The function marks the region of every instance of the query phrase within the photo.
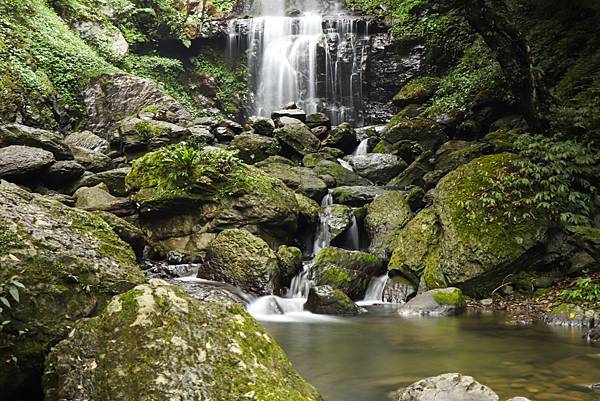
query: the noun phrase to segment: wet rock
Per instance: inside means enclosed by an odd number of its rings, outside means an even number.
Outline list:
[[[420,294],[410,300],[399,309],[400,315],[425,315],[448,316],[459,314],[464,310],[465,304],[461,290],[457,288],[449,287],[447,288],[430,290]]]
[[[0,391],[18,398],[21,391],[38,387],[44,358],[50,347],[67,335],[75,321],[95,314],[107,304],[111,297],[145,281],[143,274],[136,263],[135,256],[130,247],[118,237],[104,221],[91,213],[67,207],[60,203],[25,191],[5,182],[0,182],[0,282],[7,284],[13,275],[25,287],[19,289],[19,302],[2,311],[3,320],[10,321],[0,333]]]
[[[407,165],[404,161],[393,155],[385,154],[372,153],[370,154],[350,157],[350,163],[356,172],[361,176],[377,184],[385,184],[407,167]]]
[[[461,375],[460,373],[447,373],[441,375],[424,379],[414,383],[399,393],[395,401],[494,401],[498,401],[499,397],[488,387],[476,381],[473,377]]]
[[[201,399],[226,400],[252,394],[255,398],[282,401],[294,400],[321,401],[319,394],[298,375],[277,344],[239,304],[214,302],[209,295],[207,301],[199,301],[180,289],[154,278],[149,284],[140,286],[112,300],[99,317],[80,321],[74,328],[70,337],[57,345],[47,359],[44,380],[45,400],[52,401],[65,399],[82,400],[104,400],[109,393],[111,399],[136,399],[142,401],[177,398],[184,400]],[[185,372],[187,385],[181,385],[182,372]]]
[[[19,145],[12,145],[4,148],[0,148],[0,178],[12,180],[23,180],[37,178],[36,175],[43,171],[55,162],[55,158],[51,152],[42,149]]]
[[[272,112],[271,117],[273,120],[277,120],[283,117],[287,117],[296,119],[302,121],[300,122],[305,122],[306,120],[306,114],[303,110],[299,109],[283,109],[285,110],[280,110]]]
[[[84,174],[84,167],[74,160],[64,160],[62,161],[58,161],[49,167],[44,177],[44,184],[51,188],[60,188],[76,180]]]
[[[238,152],[237,156],[243,161],[249,164],[252,164],[266,159],[271,156],[275,156],[281,152],[281,147],[276,139],[269,137],[256,134],[242,134],[235,137],[229,145],[229,149],[237,150]]]
[[[385,189],[374,186],[342,186],[332,189],[332,195],[335,203],[337,203],[355,207],[361,207],[373,201],[375,197],[384,193]]]
[[[420,77],[412,80],[402,87],[402,89],[394,96],[393,100],[394,104],[400,107],[404,107],[410,104],[419,104],[424,102],[433,96],[438,89],[439,85],[439,79],[431,77]]]
[[[216,138],[219,142],[228,142],[232,141],[235,137],[235,132],[231,129],[227,127],[223,126],[220,126],[213,129],[214,134]]]
[[[10,124],[8,125],[0,126],[0,147],[4,147],[12,145],[19,145],[42,149],[52,153],[56,160],[72,160],[73,156],[68,146],[63,141],[62,135],[58,133],[31,127],[19,124]]]
[[[320,146],[320,142],[304,124],[288,124],[275,130],[273,134],[281,143],[300,155],[317,152]]]
[[[304,226],[315,224],[319,219],[320,205],[316,201],[305,196],[301,194],[296,193],[295,195],[299,206],[299,211],[300,221],[305,223]]]
[[[74,156],[76,162],[83,166],[86,170],[95,173],[110,170],[115,168],[115,164],[113,160],[105,154],[82,147],[72,145],[70,148]]]
[[[325,146],[336,148],[342,150],[346,154],[352,153],[358,144],[359,142],[356,135],[356,131],[347,123],[343,123],[336,127],[331,130],[329,134],[326,138],[322,143]]]
[[[329,118],[326,114],[322,113],[315,113],[313,114],[307,114],[305,123],[308,127],[312,129],[318,127],[326,127],[327,129],[331,129],[331,122]]]
[[[323,207],[320,213],[321,217],[321,221],[325,221],[332,241],[347,231],[352,225],[353,210],[349,206],[334,204]]]
[[[273,293],[274,286],[272,280],[279,268],[277,257],[265,241],[245,230],[235,229],[228,229],[221,232],[210,244],[206,252],[205,263],[198,269],[198,277],[215,281],[221,281],[237,286],[246,292],[258,295],[267,295]]]
[[[401,304],[407,301],[410,296],[416,294],[417,289],[414,285],[404,278],[400,276],[395,276],[389,278],[384,287],[382,299],[384,302],[388,302],[397,304]]]
[[[321,178],[327,182],[326,177],[330,177],[331,185],[329,186],[346,186],[367,185],[371,184],[369,180],[356,174],[356,172],[348,170],[338,163],[326,160],[321,160],[313,169]]]
[[[575,305],[564,304],[557,307],[545,316],[544,321],[550,325],[556,325],[566,327],[572,327],[588,329],[594,327],[600,320],[600,313],[593,310],[587,310]]]
[[[594,344],[600,344],[600,324],[597,323],[595,327],[589,330],[584,336],[584,337],[589,343]],[[600,388],[600,384],[598,387]]]
[[[367,212],[364,225],[369,238],[369,251],[383,258],[389,258],[396,245],[398,231],[409,221],[412,216],[412,212],[405,194],[397,191],[390,191],[378,195],[367,207]]]
[[[359,309],[346,294],[340,290],[329,285],[314,286],[310,288],[307,300],[304,306],[304,309],[316,314],[337,315],[359,315]]]
[[[321,151],[322,152],[312,153],[308,154],[303,157],[303,164],[305,167],[312,168],[318,165],[322,161],[336,162],[337,157],[330,153]]]
[[[277,284],[276,286],[280,288],[289,287],[292,278],[300,272],[302,268],[302,251],[298,248],[285,245],[280,245],[277,250],[277,256],[279,267],[278,271],[280,276],[276,278]]]

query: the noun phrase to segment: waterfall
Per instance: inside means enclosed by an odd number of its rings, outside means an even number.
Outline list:
[[[359,156],[366,155],[368,152],[368,146],[369,138],[366,138],[361,141],[353,153],[353,156]]]
[[[340,158],[336,159],[341,166],[350,171],[354,171],[352,167],[349,162],[346,161]]]
[[[351,250],[360,250],[360,240],[359,229],[357,221],[354,213],[352,213],[351,222],[351,227],[347,231],[344,236],[344,248]]]
[[[369,284],[364,297],[363,301],[360,301],[356,304],[363,305],[371,305],[381,303],[383,303],[383,295],[386,284],[389,278],[387,273],[379,277],[372,277]]]
[[[302,271],[292,279],[290,288],[287,294],[287,298],[302,298],[306,299],[311,286],[311,283],[309,279],[310,271],[312,266],[311,262],[304,262]]]
[[[328,3],[311,0],[300,0],[295,4],[300,10],[292,15],[286,15],[285,0],[254,1],[250,11],[254,18],[235,20],[228,25],[229,39],[229,54],[241,54],[248,49],[248,64],[251,88],[254,93],[252,104],[248,105],[250,113],[270,118],[271,112],[290,102],[295,102],[309,113],[321,111],[327,114],[334,125],[347,121],[360,124],[361,115],[363,84],[363,73],[369,42],[367,24],[359,25],[360,20],[343,14],[342,2],[335,2],[335,8],[326,9]],[[333,11],[334,15],[324,15]]]
[[[315,235],[313,244],[312,253],[313,255],[322,249],[330,245],[331,241],[331,236],[327,222],[322,213],[319,213],[319,221]],[[327,206],[333,204],[333,199],[332,192],[330,189],[327,194],[323,198],[321,202],[321,207]]]

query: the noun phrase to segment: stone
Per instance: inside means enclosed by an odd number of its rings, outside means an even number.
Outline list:
[[[306,120],[306,114],[303,110],[299,109],[286,109],[282,110],[279,110],[272,112],[271,117],[273,120],[277,120],[283,117],[288,117],[297,119],[301,121],[301,122],[305,122]]]
[[[277,159],[273,158],[269,158],[258,165],[260,169],[270,176],[278,179],[285,183],[290,189],[303,194],[315,200],[319,200],[324,196],[327,191],[327,184],[312,170],[308,168],[296,166],[290,161]]]
[[[344,234],[352,225],[352,218],[354,215],[352,208],[348,206],[335,204],[324,206],[321,210],[320,215],[321,221],[325,223],[329,232],[332,241]]]
[[[116,168],[115,164],[111,158],[104,154],[99,152],[82,147],[71,145],[70,148],[74,156],[76,162],[83,166],[88,171],[95,173],[98,173]]]
[[[302,162],[305,167],[312,168],[318,165],[322,161],[324,160],[332,162],[336,162],[336,157],[329,153],[330,152],[325,152],[321,151],[316,153],[311,153],[304,156]]]
[[[465,304],[461,289],[452,287],[430,290],[416,296],[400,307],[398,311],[400,315],[421,315],[444,316],[449,316],[456,315],[464,311]]]
[[[273,338],[236,302],[223,303],[208,296],[205,301],[200,301],[178,288],[158,279],[153,279],[146,285],[141,285],[113,299],[97,318],[82,320],[75,325],[70,336],[57,345],[47,359],[43,383],[46,401],[58,401],[64,399],[106,401],[118,399],[144,401],[173,399],[190,400],[222,400],[247,398],[251,394],[253,398],[276,401],[322,401],[321,396],[299,376]],[[186,384],[182,385],[182,373]]]
[[[395,105],[399,107],[404,107],[413,104],[419,104],[424,102],[433,96],[438,89],[439,85],[439,79],[431,77],[420,77],[410,81],[396,94],[392,100]]]
[[[80,187],[73,195],[76,200],[75,206],[78,208],[89,211],[109,211],[118,215],[122,215],[133,214],[135,211],[135,207],[128,198],[118,198],[110,194],[107,187],[103,182],[93,187]]]
[[[329,285],[314,286],[310,288],[306,303],[304,305],[304,309],[316,314],[335,315],[359,315],[359,308],[349,297],[340,290]]]
[[[130,173],[131,169],[130,167],[123,167],[106,171],[105,171],[90,175],[85,175],[70,187],[70,192],[73,193],[78,189],[85,186],[92,187],[101,183],[105,184],[111,194],[118,197],[123,197],[127,195],[127,191],[125,187],[125,177]]]
[[[367,211],[364,224],[369,240],[369,251],[378,256],[387,259],[389,258],[396,245],[398,232],[405,226],[412,217],[412,212],[405,194],[397,191],[389,191],[376,196],[374,200],[367,206]]]
[[[79,132],[75,132],[70,134],[65,137],[64,141],[68,146],[72,146],[84,148],[92,151],[97,152],[104,153],[108,151],[109,147],[108,141],[96,135],[89,131],[83,131]]]
[[[295,196],[297,200],[299,207],[299,211],[300,221],[305,223],[304,226],[311,226],[316,223],[319,219],[320,205],[314,200],[304,195],[296,193]]]
[[[77,32],[80,37],[93,46],[102,46],[114,56],[118,58],[125,56],[128,52],[129,46],[122,32],[111,25],[110,28],[102,25],[100,23],[88,21],[78,21],[73,25],[73,29]]]
[[[357,174],[369,180],[374,183],[383,185],[399,174],[403,170],[407,167],[407,164],[396,156],[388,154],[371,153],[366,155],[351,156],[349,159],[351,165]]]
[[[312,132],[303,124],[288,124],[276,129],[273,134],[282,144],[292,151],[301,155],[305,155],[309,153],[313,153],[318,151],[320,146],[320,142],[318,138],[314,136]]]
[[[49,167],[44,177],[44,184],[51,188],[60,188],[76,180],[84,174],[84,167],[74,160],[61,160],[63,161],[58,161]]]
[[[351,251],[333,247],[327,247],[320,250],[316,255],[313,261],[313,266],[311,270],[311,277],[316,286],[323,285],[329,285],[341,290],[353,300],[360,300],[364,298],[365,292],[372,277],[381,275],[386,271],[382,260],[374,255],[368,253],[357,251]]]
[[[254,132],[259,135],[272,136],[275,126],[273,120],[262,117],[249,117],[248,124]]]
[[[95,211],[94,214],[98,216],[107,223],[119,238],[130,246],[139,260],[141,260],[143,255],[146,244],[146,239],[144,234],[141,229],[129,222],[119,217],[112,213],[104,211]]]
[[[420,186],[424,186],[424,177],[428,172],[432,171],[433,167],[430,161],[434,154],[430,151],[425,151],[420,155],[402,172],[387,183],[387,187],[404,188],[413,185]]]
[[[322,143],[325,146],[341,149],[345,154],[349,154],[353,152],[357,146],[359,142],[357,138],[356,131],[347,123],[343,123],[336,127],[331,130],[329,134],[326,138]]]
[[[19,145],[12,145],[0,149],[0,178],[19,181],[31,179],[39,179],[39,173],[45,170],[55,162],[55,157],[51,152],[38,148]]]
[[[473,377],[463,375],[459,373],[448,373],[424,379],[412,384],[398,394],[396,401],[499,401],[499,396],[488,387],[476,381]]]
[[[425,149],[435,151],[441,145],[449,139],[439,125],[435,121],[424,118],[416,118],[414,119],[402,118],[392,119],[386,129],[382,134],[382,139],[391,144],[404,140],[411,140],[415,141]]]
[[[242,134],[235,137],[228,146],[228,149],[238,151],[237,157],[246,163],[251,164],[262,161],[271,156],[275,156],[281,152],[281,147],[276,139],[269,137],[251,133],[247,134]]]
[[[278,277],[275,278],[276,287],[280,288],[289,287],[292,278],[298,274],[302,269],[302,252],[299,248],[285,245],[282,245],[278,247],[276,254],[278,261],[279,268],[278,271]]]
[[[373,201],[375,197],[384,193],[385,189],[381,187],[373,186],[343,186],[332,189],[333,202],[354,207],[361,207]]]
[[[549,313],[545,314],[544,321],[548,324],[557,326],[581,328],[586,329],[590,329],[594,327],[600,319],[600,313],[593,310],[587,310],[579,306],[571,304],[563,304],[556,307]]]
[[[321,178],[327,182],[326,177],[330,177],[333,182],[331,186],[354,186],[367,185],[371,184],[369,180],[360,176],[355,172],[344,167],[339,163],[326,160],[321,160],[313,169]]]
[[[68,146],[63,141],[62,135],[58,133],[41,129],[18,124],[9,124],[0,126],[0,147],[4,147],[12,145],[19,145],[42,149],[52,153],[56,160],[72,160],[73,156]]]
[[[219,234],[210,244],[207,250],[204,264],[199,268],[198,277],[215,281],[222,281],[236,286],[248,293],[259,295],[267,295],[274,292],[273,278],[279,269],[277,256],[265,241],[245,230],[237,229],[226,229]]]
[[[410,296],[416,295],[418,289],[412,283],[401,276],[393,276],[389,277],[384,287],[382,297],[382,301],[390,303],[401,304],[406,302]]]
[[[322,113],[312,113],[314,114],[309,114],[306,116],[306,120],[305,122],[308,127],[312,129],[314,128],[323,126],[330,130],[331,126],[331,122],[329,118],[326,114]]]
[[[595,344],[600,344],[600,324],[597,324],[593,329],[592,327],[589,331],[588,330],[584,336],[584,337],[588,343]]]
[[[0,282],[7,284],[13,275],[24,287],[19,289],[19,301],[2,311],[3,320],[10,321],[0,333],[0,392],[19,398],[19,393],[39,387],[44,357],[51,347],[67,335],[77,320],[95,315],[110,301],[111,297],[144,282],[145,278],[130,247],[118,237],[102,219],[90,213],[65,206],[58,202],[25,191],[4,181],[0,181]],[[18,335],[19,331],[27,335]]]

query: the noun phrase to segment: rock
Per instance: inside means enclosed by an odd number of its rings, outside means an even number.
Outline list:
[[[273,120],[261,117],[249,117],[248,124],[255,134],[266,136],[272,136],[275,126]]]
[[[67,136],[64,141],[68,146],[73,146],[82,148],[90,150],[95,152],[104,153],[108,151],[109,147],[108,141],[96,135],[89,131],[73,132]]]
[[[332,194],[334,202],[337,203],[355,207],[361,207],[373,201],[375,197],[384,193],[385,189],[374,186],[342,186],[333,189]]]
[[[320,142],[304,124],[289,124],[275,130],[273,134],[281,143],[289,149],[301,155],[305,155],[309,153],[313,153],[319,150]]]
[[[352,208],[344,205],[334,204],[332,205],[328,205],[323,207],[320,213],[321,219],[327,226],[332,241],[347,231],[352,225],[352,218],[354,215]]]
[[[304,156],[302,162],[305,167],[312,168],[318,165],[322,161],[327,160],[325,161],[336,162],[336,157],[328,152],[321,151],[316,153],[311,153]]]
[[[0,282],[8,283],[13,275],[25,288],[19,288],[19,302],[12,302],[12,308],[3,308],[2,319],[10,321],[0,333],[0,391],[18,398],[21,392],[38,388],[44,357],[50,347],[68,334],[73,323],[82,318],[92,316],[104,307],[113,295],[123,292],[145,281],[144,275],[136,263],[135,256],[130,247],[120,239],[102,219],[87,212],[67,207],[60,203],[25,191],[5,182],[0,182]]]
[[[41,129],[31,127],[19,124],[9,124],[0,127],[0,147],[4,147],[12,145],[19,145],[42,149],[52,153],[57,160],[72,160],[73,156],[68,146],[63,142],[63,138],[61,134]]]
[[[600,324],[597,324],[594,328],[590,329],[584,336],[588,343],[595,344],[600,344]]]
[[[528,399],[529,398],[523,397],[514,397],[507,400],[508,401],[532,401]]]
[[[116,123],[125,118],[135,115],[139,112],[150,107],[159,110],[163,120],[176,124],[192,120],[191,114],[178,102],[158,89],[156,85],[149,80],[123,73],[114,73],[92,78],[83,92],[84,103],[89,117],[89,126],[92,131],[108,133],[114,128]]]
[[[114,169],[90,175],[85,175],[71,186],[70,191],[72,194],[78,189],[85,186],[92,187],[101,183],[105,184],[109,192],[115,196],[123,197],[127,195],[127,191],[125,187],[125,177],[130,173],[131,169],[130,167],[123,167]]]
[[[390,120],[390,124],[382,134],[382,139],[391,144],[404,140],[411,140],[415,141],[425,149],[434,151],[442,144],[448,140],[448,138],[439,125],[432,120],[424,118],[406,119],[408,118],[399,118]]]
[[[201,266],[198,272],[198,277],[215,281],[221,281],[237,286],[246,292],[258,295],[267,295],[273,293],[273,278],[279,269],[277,256],[265,241],[245,230],[235,229],[226,229],[217,235],[216,239],[211,242],[206,253],[205,263]]]
[[[120,30],[113,27],[109,28],[100,24],[101,23],[86,21],[77,21],[73,26],[73,28],[82,39],[94,46],[101,46],[113,56],[122,57],[128,53],[129,45]]]
[[[302,270],[302,251],[298,248],[284,245],[280,245],[277,250],[277,257],[279,266],[278,273],[279,277],[275,277],[276,287],[281,288],[288,287],[293,277],[297,275]]]
[[[378,195],[367,207],[367,212],[364,225],[369,238],[369,251],[374,254],[385,259],[389,258],[396,245],[399,230],[404,227],[412,217],[412,212],[405,194],[397,191],[390,191]]]
[[[558,306],[545,316],[544,320],[547,324],[566,327],[573,327],[586,329],[590,329],[594,327],[600,319],[600,313],[593,310],[586,310],[577,305],[569,304],[563,304]]]
[[[402,88],[393,98],[393,103],[397,106],[404,107],[410,104],[419,104],[424,102],[433,96],[438,89],[439,85],[439,79],[432,77],[420,77],[410,81],[405,85]]]
[[[310,288],[307,300],[304,305],[304,309],[316,314],[335,315],[359,315],[359,309],[349,297],[340,290],[329,285],[323,285]]]
[[[228,149],[238,151],[237,156],[243,161],[249,164],[252,164],[266,159],[270,156],[275,156],[281,152],[281,147],[276,139],[269,137],[256,134],[242,134],[235,137],[228,146]]]
[[[444,175],[453,170],[459,166],[485,154],[489,154],[493,148],[490,144],[469,142],[465,141],[448,141],[437,150],[435,156],[435,170],[441,171],[442,175]]]
[[[95,211],[94,214],[98,216],[108,224],[121,240],[128,244],[134,252],[138,260],[142,259],[143,254],[146,243],[146,239],[144,234],[141,229],[112,213],[104,211]]]
[[[149,284],[140,286],[112,300],[99,317],[80,321],[74,328],[70,337],[57,345],[48,358],[44,378],[45,399],[49,401],[86,399],[100,401],[112,399],[134,399],[142,401],[177,398],[183,400],[203,399],[224,400],[241,398],[251,393],[254,398],[277,401],[321,401],[319,394],[298,375],[278,345],[254,319],[239,304],[197,300],[177,287],[153,278]],[[187,385],[182,385],[182,372],[184,372]]]
[[[315,223],[319,220],[320,205],[315,201],[301,194],[296,193],[295,195],[299,206],[299,210],[300,220],[304,220],[307,224],[305,225],[311,225]]]
[[[327,247],[320,250],[314,258],[314,263],[311,273],[315,285],[330,285],[341,290],[353,300],[358,300],[363,299],[370,280],[374,276],[380,276],[385,270],[382,260],[375,256],[364,252],[356,251],[350,251],[338,248],[331,247]]]
[[[78,208],[89,211],[108,211],[122,216],[123,215],[133,214],[135,211],[135,207],[128,198],[117,198],[110,194],[107,187],[103,182],[93,187],[80,187],[73,195],[76,200],[75,206]]]
[[[277,120],[283,117],[288,117],[300,120],[301,122],[305,122],[306,120],[306,114],[303,110],[299,109],[283,109],[285,110],[280,110],[272,112],[271,117],[273,120]]]
[[[313,170],[303,167],[294,166],[286,162],[282,163],[279,159],[270,158],[258,165],[260,169],[270,176],[278,179],[284,182],[288,187],[309,197],[316,200],[320,200],[327,191],[327,185],[323,180],[319,178]]]
[[[318,163],[313,169],[321,178],[327,182],[326,176],[332,180],[332,186],[352,186],[367,185],[371,184],[370,181],[365,178],[361,177],[353,171],[345,168],[337,162],[333,162],[325,160]]]
[[[317,126],[319,127],[312,128],[311,131],[315,136],[321,140],[322,140],[326,138],[328,133],[329,133],[329,129],[327,127],[323,126]]]
[[[21,181],[29,179],[39,179],[38,174],[55,162],[55,158],[51,152],[42,149],[19,145],[12,145],[4,148],[0,148],[0,178]]]
[[[200,148],[206,145],[213,145],[217,139],[215,137],[208,128],[201,126],[193,126],[188,128],[189,133],[187,137],[185,138],[187,142],[196,146]]]
[[[64,160],[62,161],[58,161],[49,167],[44,177],[44,184],[51,188],[60,188],[76,180],[84,174],[84,167],[74,160]]]
[[[430,290],[420,294],[410,300],[399,309],[400,315],[426,315],[449,316],[461,313],[464,309],[465,303],[460,289],[452,287]]]
[[[349,154],[353,152],[357,146],[359,142],[356,135],[356,131],[347,123],[343,123],[333,129],[322,143],[324,146],[328,146],[342,150],[345,154]]]
[[[312,129],[318,127],[326,127],[327,129],[331,129],[331,122],[329,118],[326,114],[322,113],[315,113],[313,114],[307,114],[305,123],[308,127]]]
[[[357,174],[377,184],[385,184],[407,167],[407,165],[404,161],[393,155],[388,154],[370,153],[371,154],[350,157],[350,163]]]
[[[228,127],[224,126],[219,126],[215,128],[214,128],[213,132],[217,140],[221,142],[228,142],[232,141],[235,137],[236,134],[235,131]]]
[[[477,382],[473,377],[461,375],[460,373],[448,373],[424,379],[412,384],[399,394],[396,401],[498,401],[499,397],[488,387]]]
[[[71,146],[70,148],[74,156],[76,162],[83,166],[87,170],[96,173],[105,171],[110,170],[115,168],[115,164],[111,158],[102,153],[81,147],[75,146]]]
[[[410,296],[416,294],[417,288],[409,281],[404,278],[400,276],[393,276],[388,279],[384,287],[382,298],[383,302],[387,302],[391,303],[400,304],[405,303]]]
[[[397,176],[390,180],[387,184],[388,187],[394,187],[403,188],[411,185],[422,186],[424,185],[424,181],[423,177],[433,169],[430,160],[434,154],[429,151],[423,153],[403,171]]]

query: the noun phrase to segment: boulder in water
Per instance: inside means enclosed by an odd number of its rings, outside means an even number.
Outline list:
[[[320,215],[321,221],[325,223],[328,229],[332,241],[346,232],[352,226],[353,222],[352,218],[354,216],[352,208],[344,205],[332,204],[333,205],[328,205],[322,208]]]
[[[44,380],[45,399],[49,401],[70,400],[134,400],[144,401],[173,399],[188,400],[225,400],[249,398],[277,401],[322,401],[320,395],[298,375],[275,340],[237,303],[195,299],[184,291],[161,280],[153,279],[146,285],[141,285],[122,295],[114,298],[97,318],[82,320],[76,324],[69,337],[57,345],[47,359]]]
[[[375,186],[341,186],[333,189],[332,194],[335,203],[338,203],[355,207],[361,207],[373,201],[375,197],[384,193],[386,189]]]
[[[459,314],[464,310],[465,304],[461,289],[449,287],[448,288],[431,290],[418,295],[410,300],[399,309],[400,315],[424,315],[447,316]]]
[[[329,285],[323,285],[310,288],[307,300],[304,306],[304,309],[316,314],[337,315],[358,315],[360,310],[357,305],[342,291]]]
[[[476,381],[473,377],[461,375],[460,373],[447,373],[441,375],[424,379],[414,383],[402,391],[399,391],[396,401],[498,401],[500,397],[488,387]]]

